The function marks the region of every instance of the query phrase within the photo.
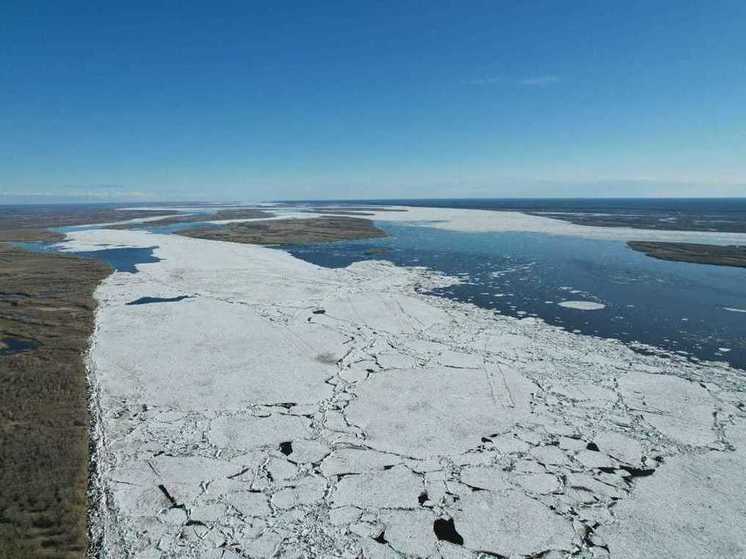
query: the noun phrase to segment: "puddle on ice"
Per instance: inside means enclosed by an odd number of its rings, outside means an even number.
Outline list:
[[[169,298],[155,297],[142,297],[127,303],[128,306],[133,305],[140,305],[157,303],[174,302],[178,302],[187,299],[193,298],[193,296],[187,295],[178,296]]]

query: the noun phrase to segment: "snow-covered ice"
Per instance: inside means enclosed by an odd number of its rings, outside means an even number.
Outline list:
[[[471,232],[529,232],[610,240],[631,240],[671,242],[688,242],[718,245],[746,245],[746,233],[729,233],[705,231],[687,231],[640,229],[625,227],[605,227],[574,224],[566,221],[514,211],[471,210],[444,208],[412,207],[398,207],[407,211],[376,211],[371,219],[378,221],[402,222],[449,230]]]
[[[746,554],[746,516],[741,498],[746,467],[746,378],[722,363],[692,363],[681,357],[636,353],[620,342],[575,335],[533,318],[519,320],[424,293],[430,287],[459,280],[370,260],[341,270],[316,267],[279,250],[136,231],[90,230],[69,233],[68,248],[92,250],[103,244],[156,248],[160,262],[138,265],[138,274],[114,273],[95,293],[100,303],[89,361],[95,443],[93,534],[103,557],[478,557],[480,553],[501,557],[734,557]],[[139,297],[170,297],[192,295],[178,303],[126,306]]]

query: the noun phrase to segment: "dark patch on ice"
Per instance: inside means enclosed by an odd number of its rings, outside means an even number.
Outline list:
[[[381,544],[386,544],[388,543],[386,539],[385,538],[385,531],[384,529],[379,535],[372,539]]]
[[[285,455],[287,456],[291,454],[293,452],[292,443],[291,441],[287,441],[285,442],[281,442],[279,446],[280,451]]]
[[[608,552],[609,550],[608,546],[604,544],[599,545],[593,542],[592,536],[594,533],[594,527],[586,525],[582,525],[583,528],[585,528],[584,533],[582,536],[582,542],[589,548],[599,548],[604,550]],[[598,526],[597,522],[594,526]]]
[[[128,305],[140,305],[157,303],[174,302],[178,302],[187,299],[193,298],[193,296],[183,295],[169,298],[153,297],[142,297],[125,304]]]
[[[589,442],[588,444],[587,442],[586,449],[588,450],[597,452],[599,451],[599,447],[593,442]]]
[[[437,538],[457,545],[463,545],[463,537],[456,531],[453,519],[449,519],[435,519],[433,526],[434,532]]]
[[[172,508],[177,508],[180,506],[176,501],[174,498],[163,484],[158,484],[158,488],[163,494],[171,504]]]
[[[324,309],[319,309],[312,311],[312,313],[317,315],[321,315],[326,313],[326,310]]]
[[[246,467],[240,471],[235,474],[234,474],[227,476],[227,479],[233,479],[239,477],[248,472],[252,468]]]
[[[600,467],[599,470],[605,473],[612,474],[622,470],[628,474],[628,477],[634,478],[635,477],[646,477],[652,475],[656,470],[652,468],[637,468],[629,466],[621,465],[617,468],[613,467]]]
[[[334,354],[327,352],[325,353],[319,354],[316,356],[316,360],[322,363],[327,364],[337,364],[338,358]]]
[[[389,470],[393,468],[395,466],[393,465],[384,465],[383,469],[385,470]]]
[[[7,337],[3,338],[0,338],[0,355],[11,355],[30,351],[40,346],[40,342],[32,339],[27,339],[15,337]]]
[[[482,437],[481,440],[482,443],[488,443],[492,442],[492,440],[486,437]]]
[[[646,477],[652,475],[655,471],[655,469],[651,469],[637,468],[622,465],[620,468],[630,474],[631,477]]]
[[[429,499],[428,495],[426,491],[423,491],[418,497],[418,501],[420,505],[422,505]]]

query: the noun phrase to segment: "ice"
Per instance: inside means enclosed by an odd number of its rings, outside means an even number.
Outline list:
[[[645,421],[666,436],[684,444],[703,446],[715,440],[713,413],[716,403],[708,391],[692,381],[673,376],[638,373],[631,373],[622,378],[619,384],[622,395],[627,405],[641,412]]]
[[[716,453],[672,458],[659,468],[654,475],[639,481],[631,497],[621,501],[614,511],[615,522],[599,529],[599,533],[608,543],[611,557],[627,557],[631,559],[655,559],[663,557],[694,558],[733,558],[746,556],[746,531],[744,525],[746,506],[743,497],[746,493],[746,477],[743,473],[743,453]]]
[[[571,523],[554,513],[544,505],[526,496],[522,491],[514,490],[497,492],[485,491],[471,493],[462,498],[460,509],[454,516],[455,527],[464,539],[464,545],[468,548],[503,556],[524,555],[536,555],[551,550],[571,550],[576,538],[573,532]]]
[[[638,229],[626,227],[608,227],[577,225],[561,220],[511,211],[415,207],[398,207],[407,210],[401,212],[379,211],[371,218],[377,221],[396,221],[455,231],[478,232],[497,232],[520,231],[591,238],[595,239],[687,242],[722,245],[746,245],[746,234],[652,229]],[[568,292],[573,288],[567,287]]]
[[[513,423],[503,403],[506,394],[495,397],[495,390],[505,390],[502,385],[493,387],[488,376],[483,371],[469,370],[458,371],[443,369],[413,369],[379,374],[357,390],[358,399],[350,404],[347,415],[353,423],[360,426],[368,435],[368,443],[376,449],[423,458],[436,455],[460,453],[479,444],[481,437],[490,432],[497,432]],[[461,409],[459,414],[447,413],[455,409]]]
[[[340,481],[332,497],[332,503],[336,506],[354,505],[363,508],[387,508],[414,509],[418,507],[418,496],[422,491],[423,485],[421,477],[402,466],[396,466],[390,469],[380,472],[345,476]]]
[[[96,245],[153,246],[160,262],[140,265],[138,274],[112,274],[96,291],[99,306],[89,359],[95,468],[92,480],[92,534],[111,556],[199,558],[217,556],[348,557],[471,557],[480,552],[504,556],[586,557],[742,556],[746,522],[740,498],[746,466],[743,415],[746,384],[742,373],[719,363],[693,363],[680,356],[642,355],[620,342],[572,334],[537,320],[519,320],[423,293],[428,287],[451,284],[454,279],[371,260],[342,269],[322,269],[272,249],[132,231],[97,230],[71,232],[68,246],[86,250]],[[194,298],[165,305],[125,306],[133,298],[188,293]]]
[[[303,437],[309,435],[308,420],[296,416],[282,415],[274,415],[269,417],[237,416],[223,416],[213,420],[208,436],[211,443],[217,447],[226,448],[248,449],[265,446],[277,446],[281,442]]]
[[[606,305],[600,303],[588,301],[577,301],[570,300],[559,302],[558,305],[567,308],[578,310],[592,311],[593,310],[600,310],[606,308]]]

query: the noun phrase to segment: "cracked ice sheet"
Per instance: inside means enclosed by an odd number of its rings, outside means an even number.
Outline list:
[[[736,499],[720,499],[710,485],[684,493],[668,492],[663,499],[649,498],[671,485],[693,488],[710,473],[731,483],[743,482],[744,375],[720,364],[692,364],[682,359],[638,355],[619,342],[573,335],[536,320],[516,320],[470,306],[420,294],[415,289],[452,280],[378,262],[359,263],[345,269],[322,269],[272,249],[140,232],[98,230],[72,233],[70,245],[85,249],[100,243],[154,247],[161,262],[139,265],[140,274],[113,274],[96,291],[100,304],[90,359],[97,454],[93,531],[110,557],[360,557],[469,557],[478,552],[512,556],[585,554],[595,557],[655,556],[656,549],[697,557],[700,541],[719,541],[715,557],[740,549],[745,518]],[[185,293],[194,298],[166,305],[125,306],[132,298]],[[696,524],[696,512],[716,505],[718,513],[728,522]],[[452,522],[456,534],[434,532],[434,521]],[[645,536],[660,529],[671,536],[656,543]],[[666,520],[665,510],[676,509],[679,521]],[[394,355],[406,368],[386,368]]]

